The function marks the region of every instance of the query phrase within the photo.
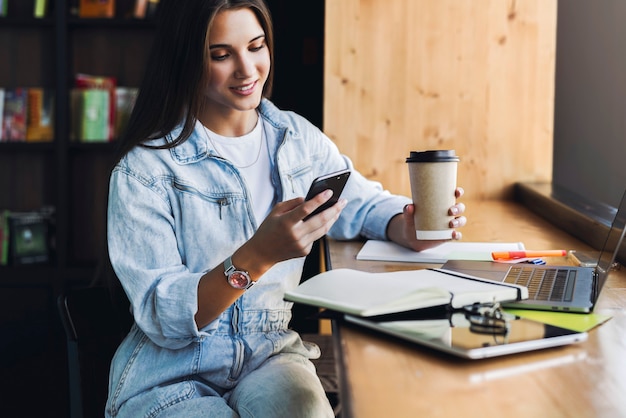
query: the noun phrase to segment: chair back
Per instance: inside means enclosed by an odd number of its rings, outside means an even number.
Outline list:
[[[122,289],[102,286],[69,289],[58,298],[58,310],[66,333],[67,343],[70,407],[70,418],[103,416],[108,390],[108,379],[111,360],[117,348],[128,332],[133,321],[129,308],[129,303]]]

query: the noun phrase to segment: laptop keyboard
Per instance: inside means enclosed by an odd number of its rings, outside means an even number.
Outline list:
[[[571,301],[573,296],[574,286],[576,271],[568,269],[559,269],[551,268],[547,269],[537,268],[531,268],[520,266],[512,266],[505,279],[505,282],[524,286],[528,288],[529,294],[529,299],[549,301]]]

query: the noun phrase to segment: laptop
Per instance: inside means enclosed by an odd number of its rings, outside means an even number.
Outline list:
[[[523,263],[514,264],[478,261],[449,260],[441,267],[444,269],[492,280],[526,286],[529,291],[529,298],[521,301],[503,303],[504,307],[557,311],[588,313],[592,311],[602,288],[614,263],[624,237],[626,220],[626,191],[625,191],[599,257],[595,268],[587,267],[538,265]]]

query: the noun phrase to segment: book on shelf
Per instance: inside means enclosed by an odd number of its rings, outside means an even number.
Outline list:
[[[146,17],[147,10],[148,0],[135,0],[132,16],[135,18],[140,19],[145,19]]]
[[[138,88],[130,87],[120,87],[122,86],[116,88],[115,93],[115,109],[116,113],[115,118],[115,138],[119,138],[125,129],[127,125],[131,113],[135,103],[138,92]]]
[[[2,118],[2,141],[7,142],[22,142],[26,140],[27,108],[27,88],[6,88],[4,91],[4,106]]]
[[[70,16],[77,17],[79,16],[79,7],[80,9],[79,1],[81,0],[66,0],[69,13]]]
[[[71,107],[71,119],[72,131],[70,136],[72,140],[82,142],[109,142],[109,101],[110,97],[108,91],[94,88],[73,88],[70,95]]]
[[[8,263],[12,265],[17,265],[45,263],[50,261],[50,236],[49,221],[46,215],[40,212],[10,212],[8,217],[9,233],[9,250]]]
[[[115,15],[115,0],[80,0],[79,4],[78,13],[79,18],[113,18]]]
[[[480,278],[439,269],[425,269],[376,273],[343,268],[330,270],[319,274],[305,281],[294,289],[285,293],[284,300],[315,306],[362,317],[404,312],[438,306],[447,306],[456,309],[476,303],[489,303],[514,300],[528,299],[528,291],[526,287],[503,283],[499,283]]]
[[[0,142],[4,141],[3,140],[3,131],[4,133],[3,127],[3,123],[4,105],[5,89],[0,87]]]
[[[27,92],[28,98],[27,102],[28,106],[26,133],[26,142],[48,142],[53,140],[54,134],[54,93],[52,89],[36,88],[29,88]]]
[[[9,224],[8,222],[10,213],[8,210],[0,211],[0,265],[8,265],[9,241]]]
[[[146,13],[145,17],[148,19],[152,19],[155,17],[158,10],[159,4],[159,0],[148,0],[147,6],[146,9]]]
[[[70,93],[71,124],[70,137],[71,141],[88,142],[107,142],[118,138],[126,127],[136,99],[139,88],[119,86],[114,89],[112,97],[109,91],[97,88],[73,88]],[[115,112],[114,118],[110,118],[110,112]],[[111,128],[111,120],[115,120],[115,125]],[[113,99],[113,106],[110,105]]]
[[[48,10],[49,0],[33,0],[34,2],[34,12],[33,14],[35,18],[43,18],[47,16]]]
[[[115,98],[117,83],[117,79],[114,77],[91,75],[90,74],[78,73],[75,77],[75,87],[86,89],[99,89],[107,91],[109,95],[108,104],[109,108],[107,112],[108,118],[108,136],[104,138],[111,142],[115,137],[115,117],[116,113],[115,110],[116,102]]]

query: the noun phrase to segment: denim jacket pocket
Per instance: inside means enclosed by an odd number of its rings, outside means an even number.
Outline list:
[[[311,163],[306,165],[301,165],[290,171],[285,175],[287,182],[287,187],[285,187],[285,192],[293,196],[304,196],[313,180],[313,168]]]
[[[222,209],[230,204],[229,198],[226,196],[212,196],[204,193],[192,186],[187,185],[180,183],[176,181],[173,181],[172,184],[175,189],[184,193],[188,193],[194,196],[196,196],[208,202],[213,203],[219,206],[219,219],[222,219]]]

